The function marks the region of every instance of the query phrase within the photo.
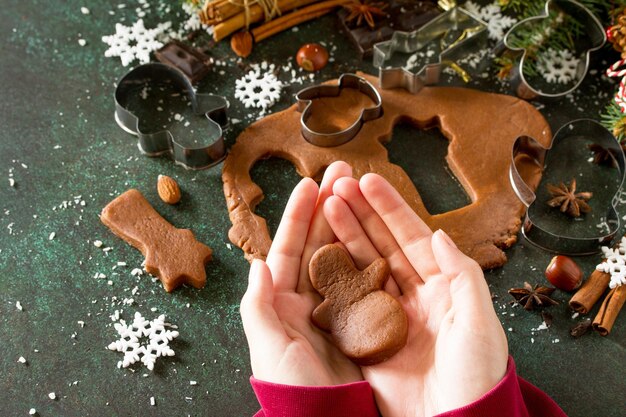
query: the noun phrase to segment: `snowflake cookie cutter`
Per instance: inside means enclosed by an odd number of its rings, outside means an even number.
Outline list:
[[[225,97],[211,94],[196,93],[190,82],[180,70],[161,63],[149,63],[135,67],[119,80],[115,93],[115,101],[116,105],[115,120],[123,130],[138,137],[138,146],[141,152],[151,157],[163,155],[170,155],[174,162],[188,169],[202,169],[211,167],[222,161],[226,155],[223,132],[229,125],[226,111],[229,105]],[[194,116],[205,117],[208,123],[202,125],[209,138],[205,141],[183,145],[182,138],[176,137],[172,130],[173,121],[169,120],[166,124],[157,127],[152,123],[146,122],[140,112],[163,113],[161,107],[145,99],[151,90],[163,89],[163,85],[174,92],[169,97],[184,97],[192,108]],[[181,116],[177,114],[174,119],[181,120]]]
[[[562,97],[576,90],[584,79],[589,69],[591,52],[599,49],[606,43],[606,34],[601,23],[591,11],[581,4],[572,0],[548,0],[545,5],[544,14],[530,17],[519,22],[511,27],[502,40],[494,49],[495,55],[501,55],[507,50],[522,56],[513,67],[510,75],[512,87],[518,97],[528,100],[539,98],[550,99]],[[586,44],[581,50],[574,51],[580,58],[574,68],[570,69],[571,75],[574,81],[562,89],[557,89],[552,92],[542,90],[537,84],[538,77],[533,78],[525,68],[526,61],[530,59],[526,47],[516,45],[515,33],[532,32],[535,27],[544,32],[531,35],[540,38],[532,45],[541,44],[543,38],[550,35],[554,30],[551,25],[542,26],[542,21],[549,19],[563,20],[567,18],[574,18],[584,33],[576,38],[583,39]]]
[[[382,99],[377,89],[369,82],[365,79],[355,74],[346,73],[341,75],[336,85],[321,84],[305,88],[296,94],[296,98],[298,105],[298,111],[302,113],[301,118],[301,134],[307,141],[316,146],[323,147],[333,147],[341,145],[348,142],[356,136],[364,123],[379,118],[382,114],[383,110],[382,105]],[[319,132],[312,129],[306,124],[308,120],[313,113],[311,105],[313,100],[326,97],[336,97],[340,95],[342,90],[347,88],[356,90],[370,98],[375,105],[362,110],[357,120],[350,126],[342,130],[334,132]]]
[[[472,14],[458,7],[454,7],[443,13],[420,28],[411,32],[395,31],[391,40],[378,43],[373,46],[373,65],[379,69],[379,84],[382,89],[403,88],[414,94],[420,91],[424,86],[438,84],[442,70],[446,67],[450,67],[462,76],[464,80],[469,81],[469,75],[456,63],[462,58],[467,55],[469,51],[486,44],[488,39],[487,24]],[[416,72],[404,65],[398,66],[392,62],[395,53],[410,54],[417,53],[430,45],[437,45],[439,49],[437,62],[422,64]],[[452,39],[448,39],[450,34],[456,34]]]
[[[555,133],[549,146],[544,147],[532,138],[524,136],[517,139],[512,150],[512,159],[509,174],[512,187],[517,196],[527,208],[521,231],[523,236],[534,245],[546,251],[569,255],[591,255],[601,251],[601,247],[609,244],[613,239],[620,228],[620,220],[617,209],[624,183],[625,176],[626,158],[618,141],[612,133],[599,123],[590,119],[578,119],[565,124]],[[606,196],[611,195],[611,201],[608,207],[605,220],[607,231],[597,231],[588,235],[580,237],[560,231],[556,232],[543,227],[534,219],[530,209],[537,199],[537,194],[524,179],[521,172],[517,169],[516,161],[530,158],[543,170],[548,152],[567,141],[577,140],[581,138],[602,147],[614,155],[618,175],[615,179],[614,189],[608,186],[606,190]],[[560,154],[562,160],[566,161],[570,159],[565,155]]]

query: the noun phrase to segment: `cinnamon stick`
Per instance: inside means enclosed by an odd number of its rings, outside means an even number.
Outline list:
[[[258,5],[254,5],[249,7],[248,21],[246,23],[246,14],[243,10],[218,24],[214,25],[214,39],[216,42],[241,29],[248,24],[256,23],[264,19],[264,13],[262,7]],[[283,13],[292,10],[296,8],[305,6],[312,3],[318,2],[320,0],[278,0],[278,9]]]
[[[611,289],[602,304],[599,311],[592,324],[593,328],[603,336],[605,336],[609,334],[616,319],[619,314],[621,309],[626,301],[626,285],[622,285]]]
[[[272,20],[256,28],[251,31],[254,37],[256,42],[258,42],[295,25],[321,16],[329,12],[334,8],[348,3],[351,0],[327,0],[306,7]]]
[[[589,277],[571,299],[569,305],[573,310],[582,314],[587,314],[602,295],[608,286],[610,279],[610,274],[598,270],[594,270]]]

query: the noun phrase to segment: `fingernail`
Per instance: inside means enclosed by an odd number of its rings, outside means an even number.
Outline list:
[[[441,235],[446,243],[448,243],[448,245],[456,249],[457,249],[457,247],[453,240],[452,240],[446,232],[441,229],[438,230],[438,231]]]

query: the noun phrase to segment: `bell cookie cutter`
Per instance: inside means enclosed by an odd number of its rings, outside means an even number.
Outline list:
[[[606,41],[606,34],[601,23],[590,10],[581,4],[573,0],[548,0],[545,5],[544,14],[527,18],[512,26],[494,50],[495,55],[500,55],[507,49],[521,54],[518,64],[514,65],[511,75],[511,84],[517,96],[527,100],[538,98],[544,98],[548,99],[562,97],[576,90],[582,82],[589,69],[591,52],[600,49]],[[525,48],[514,46],[515,31],[528,29],[535,25],[539,26],[542,20],[550,18],[555,15],[562,19],[564,15],[569,15],[578,21],[586,32],[581,38],[586,39],[590,46],[585,49],[584,58],[579,61],[576,71],[574,84],[563,91],[553,93],[542,91],[538,88],[532,86],[524,72],[524,65],[528,56]]]
[[[138,146],[141,152],[151,157],[170,154],[175,163],[183,166],[188,169],[201,169],[210,167],[222,161],[226,155],[223,133],[223,129],[227,128],[229,124],[226,112],[229,104],[225,97],[211,94],[196,93],[190,82],[182,72],[177,69],[161,63],[149,63],[135,67],[121,78],[117,85],[115,96],[116,109],[115,114],[115,120],[123,130],[138,137]],[[133,92],[149,86],[155,86],[168,84],[184,95],[190,100],[194,115],[206,117],[209,138],[206,145],[187,147],[182,145],[167,127],[151,129],[142,128],[140,118],[129,107],[130,98]]]
[[[602,125],[592,119],[578,119],[563,125],[555,134],[549,147],[545,148],[533,139],[525,136],[518,138],[514,145],[512,153],[512,161],[509,174],[512,187],[518,197],[528,209],[536,199],[536,194],[523,179],[516,166],[516,158],[521,157],[530,158],[536,162],[538,166],[543,167],[547,153],[557,142],[576,137],[582,137],[605,148],[615,156],[618,172],[621,177],[606,216],[606,222],[609,228],[608,233],[589,237],[576,237],[551,232],[534,223],[527,209],[521,230],[523,236],[531,243],[546,251],[569,255],[588,255],[600,252],[602,246],[608,245],[620,228],[620,220],[616,207],[619,202],[619,197],[624,183],[626,160],[624,153],[617,139]]]
[[[301,134],[307,141],[316,146],[325,147],[332,147],[341,145],[348,142],[355,137],[365,122],[379,118],[383,112],[381,95],[374,86],[364,78],[354,74],[347,73],[340,76],[336,85],[330,85],[324,84],[308,87],[300,91],[296,94],[297,106],[298,111],[302,113],[301,118]],[[326,97],[336,97],[340,95],[342,90],[347,88],[356,90],[370,98],[373,102],[374,106],[363,109],[357,120],[350,126],[340,131],[328,133],[313,130],[306,124],[312,114],[311,107],[313,100]]]
[[[384,89],[401,87],[414,94],[420,91],[424,86],[438,83],[443,69],[448,66],[461,74],[464,79],[468,77],[464,70],[459,67],[457,63],[460,59],[467,55],[469,49],[487,44],[487,25],[482,21],[463,9],[454,7],[440,15],[425,25],[415,31],[409,32],[395,31],[391,40],[375,44],[373,50],[373,65],[379,69],[379,86]],[[437,62],[423,65],[417,72],[412,71],[404,66],[390,66],[389,62],[395,53],[412,54],[439,40],[440,51]],[[444,37],[453,31],[459,32],[457,38],[452,40],[449,45],[443,44]]]

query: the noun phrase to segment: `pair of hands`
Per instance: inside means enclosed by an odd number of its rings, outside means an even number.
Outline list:
[[[320,187],[311,179],[305,178],[295,188],[289,200],[266,261],[255,260],[251,266],[248,288],[241,302],[241,315],[250,350],[252,370],[256,379],[288,385],[327,386],[367,380],[373,389],[379,410],[383,416],[428,416],[458,408],[476,400],[496,385],[506,373],[508,353],[506,338],[492,305],[489,291],[480,267],[456,248],[450,238],[442,231],[432,232],[387,181],[375,174],[367,174],[358,181],[353,179],[350,166],[343,162],[334,162],[326,171]],[[400,302],[408,317],[408,338],[406,346],[390,359],[377,365],[360,368],[344,356],[333,344],[330,335],[317,328],[311,321],[311,313],[322,300],[309,281],[308,264],[313,254],[318,248],[338,240],[345,246],[360,270],[381,256],[388,261],[392,275],[384,288]]]

